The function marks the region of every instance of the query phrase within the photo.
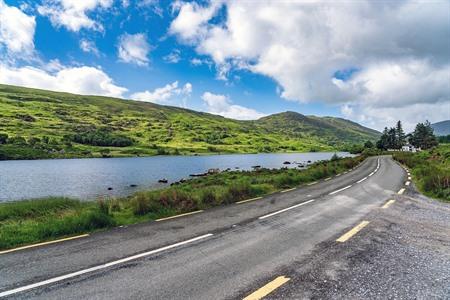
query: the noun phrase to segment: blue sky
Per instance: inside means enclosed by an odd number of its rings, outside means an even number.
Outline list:
[[[171,105],[176,105],[242,119],[252,119],[265,115],[289,110],[307,114],[345,117],[373,128],[380,129],[402,118],[407,128],[413,126],[418,117],[435,121],[450,118],[450,87],[445,81],[450,78],[448,28],[449,22],[448,1],[436,1],[433,6],[404,0],[394,4],[355,3],[338,6],[325,2],[314,5],[300,1],[288,3],[273,1],[262,3],[238,1],[183,1],[133,0],[47,0],[39,1],[17,0],[0,0],[0,51],[1,63],[0,82],[87,94],[101,94]],[[321,18],[312,18],[306,13],[314,9],[317,15],[324,14]],[[423,22],[428,32],[416,27],[417,22]],[[404,91],[416,85],[419,91]],[[423,86],[433,86],[429,92],[424,91]],[[367,25],[368,14],[374,23]],[[385,4],[391,11],[387,17]],[[428,42],[442,39],[442,43]]]

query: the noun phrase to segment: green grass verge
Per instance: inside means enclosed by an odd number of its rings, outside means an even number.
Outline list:
[[[440,144],[439,146],[431,150],[414,153],[403,152],[393,153],[393,158],[411,169],[412,178],[421,192],[428,196],[442,200],[446,202],[450,202],[450,144]]]
[[[358,165],[365,157],[361,156],[352,158],[343,158],[330,161],[315,163],[305,170],[293,169],[264,169],[253,171],[240,171],[224,172],[195,179],[161,190],[139,192],[129,197],[122,198],[100,199],[96,201],[85,202],[64,198],[52,198],[29,200],[0,204],[0,249],[6,249],[19,246],[112,227],[120,225],[132,224],[221,205],[231,204],[238,201],[260,196],[322,179],[342,172]]]

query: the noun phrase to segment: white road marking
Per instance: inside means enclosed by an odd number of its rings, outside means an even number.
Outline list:
[[[408,176],[408,180],[411,180],[411,176]]]
[[[404,193],[405,189],[403,188],[402,188],[398,191],[398,195],[399,193],[400,195]]]
[[[360,183],[367,179],[368,177],[367,176],[363,178],[360,180],[356,182],[359,183]]]
[[[410,184],[410,181],[408,181],[404,184],[407,186],[411,185]]]
[[[328,194],[331,195],[332,195],[344,190],[348,189],[348,188],[352,187],[352,185],[348,185],[350,186],[347,186],[343,188],[337,190],[330,193]]]
[[[305,202],[289,207],[272,213],[259,217],[258,219],[262,220],[263,219],[279,214],[284,212],[301,206],[312,202],[316,200],[312,199]]]
[[[375,172],[371,172],[368,176],[369,177],[373,175],[374,175]]]
[[[309,186],[319,183],[316,181],[308,184],[307,185]]]
[[[200,236],[184,241],[160,248],[121,259],[100,265],[86,269],[64,275],[56,277],[43,281],[21,287],[10,290],[5,291],[0,293],[0,297],[4,297],[46,285],[65,280],[71,278],[96,271],[107,268],[134,260],[161,252],[171,249],[194,242],[208,237],[213,236],[213,234],[210,233]]]

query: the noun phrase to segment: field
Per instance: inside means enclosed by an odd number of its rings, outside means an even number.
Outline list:
[[[77,157],[145,156],[163,154],[243,153],[272,152],[297,152],[347,150],[354,144],[362,144],[368,140],[374,141],[380,136],[378,132],[350,121],[338,118],[307,116],[293,112],[286,112],[265,117],[255,121],[242,121],[224,118],[220,116],[174,107],[163,106],[151,103],[95,96],[85,96],[4,85],[0,85],[0,159],[72,158]]]
[[[439,146],[431,150],[414,153],[399,152],[393,154],[394,159],[410,168],[413,179],[420,191],[426,195],[448,202],[450,202],[450,144],[440,144]]]
[[[124,198],[99,199],[95,201],[85,202],[64,198],[50,198],[22,201],[0,204],[0,249],[5,249],[27,244],[78,234],[84,233],[116,226],[136,223],[212,207],[231,204],[241,200],[262,196],[282,190],[302,185],[337,174],[354,167],[363,160],[363,155],[352,158],[335,158],[330,161],[315,163],[305,170],[293,169],[263,169],[252,171],[240,171],[224,172],[190,180],[162,190],[140,192]]]

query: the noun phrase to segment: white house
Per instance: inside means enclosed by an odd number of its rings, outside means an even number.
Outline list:
[[[407,145],[402,146],[401,151],[408,152],[416,152],[421,151],[420,147],[418,148],[417,148],[410,144],[405,144]]]

